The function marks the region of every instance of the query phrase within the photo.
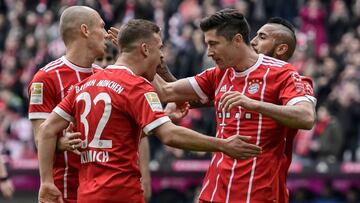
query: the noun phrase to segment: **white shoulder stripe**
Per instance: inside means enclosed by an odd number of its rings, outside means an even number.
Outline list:
[[[276,64],[270,63],[262,63],[262,65],[274,66],[279,67],[283,67],[283,65]]]
[[[281,65],[285,65],[287,63],[273,61],[271,60],[264,60],[264,62],[269,63],[277,64]]]
[[[49,63],[45,66],[42,68],[41,69],[45,71],[46,70],[51,67],[55,66],[61,63],[61,60],[59,59],[56,60]]]
[[[61,62],[59,64],[49,67],[43,71],[48,72],[50,71],[58,68],[62,66],[63,66],[63,64],[65,63]]]
[[[275,62],[287,64],[287,62],[282,60],[277,59],[272,57],[265,56],[264,59]]]
[[[269,63],[277,64],[282,65],[288,64],[287,63],[280,61],[276,61],[264,59],[264,62]]]
[[[59,58],[55,60],[50,62],[43,67],[48,67],[60,62],[61,61],[60,58]]]

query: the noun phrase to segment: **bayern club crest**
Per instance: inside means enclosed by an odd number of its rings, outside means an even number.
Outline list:
[[[254,94],[258,92],[260,88],[260,86],[262,83],[263,82],[257,79],[254,79],[249,82],[248,93],[250,94]]]

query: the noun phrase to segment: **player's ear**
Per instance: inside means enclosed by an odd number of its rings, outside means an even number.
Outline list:
[[[145,56],[148,56],[149,54],[149,49],[148,44],[144,42],[145,43],[141,43],[140,48],[141,53]]]
[[[277,46],[275,50],[276,55],[281,56],[285,55],[289,48],[287,44],[281,44]]]
[[[240,44],[244,43],[243,36],[239,33],[237,33],[233,38],[232,40],[235,44],[237,46],[242,45]]]
[[[89,36],[89,31],[90,33],[89,28],[86,24],[81,24],[80,29],[82,34],[87,37]]]

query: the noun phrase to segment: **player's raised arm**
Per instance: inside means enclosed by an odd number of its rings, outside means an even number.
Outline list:
[[[153,86],[154,86],[162,102],[170,102],[174,101],[179,102],[189,101],[200,100],[200,99],[192,87],[190,83],[187,79],[181,79],[174,82],[167,82],[160,77],[160,76],[156,75],[154,78],[153,82]]]

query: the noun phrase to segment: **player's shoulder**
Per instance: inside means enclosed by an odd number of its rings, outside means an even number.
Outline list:
[[[198,76],[206,75],[210,75],[214,74],[217,75],[215,74],[220,74],[226,70],[223,70],[218,67],[218,66],[214,66],[214,67],[207,68],[203,70],[203,71],[198,74]]]
[[[151,87],[151,82],[144,78],[135,74],[131,69],[125,66],[115,65],[108,65],[105,70],[104,68],[104,73],[111,72],[111,75],[117,79],[123,81],[121,82],[130,85],[150,85]]]
[[[92,64],[92,68],[94,73],[96,73],[105,70],[103,68],[96,64]]]
[[[39,69],[39,73],[47,73],[52,72],[58,70],[62,68],[64,68],[64,66],[66,66],[62,58],[63,57],[59,58],[50,62],[43,67]]]
[[[33,77],[32,82],[43,82],[48,81],[50,82],[55,79],[56,75],[56,70],[63,68],[64,64],[61,59],[62,58],[59,58],[49,63],[43,67],[38,70]]]
[[[269,56],[263,55],[261,53],[260,57],[262,57],[261,65],[264,65],[273,69],[279,69],[279,71],[286,69],[295,69],[294,66],[289,63],[285,61],[280,60]]]

